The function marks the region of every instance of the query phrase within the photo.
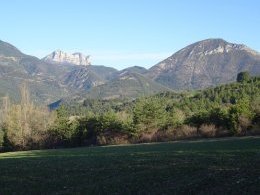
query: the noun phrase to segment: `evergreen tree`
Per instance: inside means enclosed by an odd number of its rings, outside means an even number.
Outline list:
[[[241,82],[239,83],[244,82],[245,82],[249,81],[250,77],[250,76],[249,72],[240,72],[239,74],[238,72],[237,78],[237,82]]]

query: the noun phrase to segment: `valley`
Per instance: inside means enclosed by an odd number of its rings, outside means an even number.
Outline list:
[[[115,99],[134,99],[138,97],[152,95],[160,92],[171,91],[189,91],[211,87],[232,82],[236,80],[236,76],[239,72],[248,71],[252,76],[259,75],[260,71],[260,54],[246,46],[241,44],[236,44],[227,42],[222,39],[207,39],[190,45],[180,50],[171,56],[148,69],[136,66],[130,67],[120,71],[113,68],[104,66],[92,65],[89,57],[80,53],[68,54],[59,50],[55,51],[42,59],[26,55],[10,44],[2,41],[0,43],[0,74],[1,78],[0,87],[0,94],[2,97],[8,95],[13,101],[19,101],[18,89],[21,82],[27,82],[31,92],[31,96],[37,104],[49,104],[64,98],[69,98],[81,94],[82,98]],[[12,88],[9,84],[12,83]]]
[[[45,194],[55,195],[86,194],[130,194],[159,194],[230,195],[237,194],[260,195],[260,25],[260,1],[246,0],[227,1],[223,0],[215,1],[131,0],[121,1],[117,0],[29,1],[1,1],[0,60],[0,195],[12,194],[16,195]]]

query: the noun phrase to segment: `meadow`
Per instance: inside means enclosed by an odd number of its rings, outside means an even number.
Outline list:
[[[112,146],[86,147],[67,149],[40,150],[4,153],[0,154],[0,194],[260,194],[260,137],[235,137],[237,138],[208,139],[188,141],[179,141],[164,143],[157,143],[130,145]]]

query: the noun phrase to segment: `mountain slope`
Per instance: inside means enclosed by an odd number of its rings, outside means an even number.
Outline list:
[[[131,72],[127,71],[121,71],[121,72],[117,74],[115,78],[108,82],[102,85],[95,87],[87,93],[87,97],[89,98],[108,99],[114,99],[118,98],[125,99],[130,99],[135,98],[140,96],[144,96],[154,94],[162,91],[166,91],[171,90],[149,79],[138,73]]]
[[[166,59],[152,67],[146,75],[153,80],[173,89],[183,90],[184,89],[199,89],[217,85],[219,84],[231,82],[235,80],[238,73],[242,71],[248,71],[253,75],[260,74],[260,54],[257,52],[252,50],[244,45],[229,43],[221,39],[207,39],[188,46],[182,49]]]
[[[80,66],[76,67],[70,72],[69,72],[64,76],[63,81],[64,84],[74,89],[87,91],[96,86],[101,85],[105,83],[112,78],[112,76],[117,70],[115,69],[103,66],[94,66],[90,65],[92,66]]]
[[[68,89],[59,82],[60,78],[64,75],[66,71],[62,68],[58,68],[50,64],[44,62],[35,57],[23,54],[23,53],[13,46],[11,44],[0,41],[0,96],[8,95],[14,100],[19,100],[19,88],[24,81],[28,86],[31,93],[32,99],[37,101],[39,103],[46,103],[51,102],[57,99],[62,95],[68,95]]]
[[[238,73],[242,71],[248,71],[253,75],[260,74],[260,54],[244,45],[229,43],[221,39],[208,39],[188,46],[177,52],[168,58],[157,64],[148,70],[144,68],[136,66],[119,71],[113,68],[102,66],[87,65],[86,61],[81,65],[72,64],[75,62],[81,64],[81,60],[86,58],[76,53],[72,59],[70,55],[52,56],[55,62],[47,63],[46,57],[44,61],[32,56],[26,55],[10,44],[0,40],[0,97],[8,95],[15,100],[19,100],[19,87],[24,81],[28,84],[33,99],[38,102],[46,104],[53,102],[65,97],[77,97],[80,99],[87,96],[91,98],[111,99],[116,98],[135,98],[139,96],[148,95],[172,89],[180,90],[205,88],[234,81]],[[69,60],[65,62],[62,60]]]
[[[133,67],[129,67],[121,71],[127,71],[132,73],[136,73],[143,74],[147,73],[148,70],[146,68],[138,66],[131,66]]]
[[[0,40],[0,56],[13,57],[20,57],[24,55],[17,49],[17,48],[10,44],[6,42]]]

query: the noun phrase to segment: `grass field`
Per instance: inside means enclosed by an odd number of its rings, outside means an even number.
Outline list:
[[[260,137],[247,137],[243,138],[216,139],[208,140],[186,141],[166,143],[146,144],[123,146],[96,147],[33,151],[6,153],[0,154],[0,194],[260,194]]]

